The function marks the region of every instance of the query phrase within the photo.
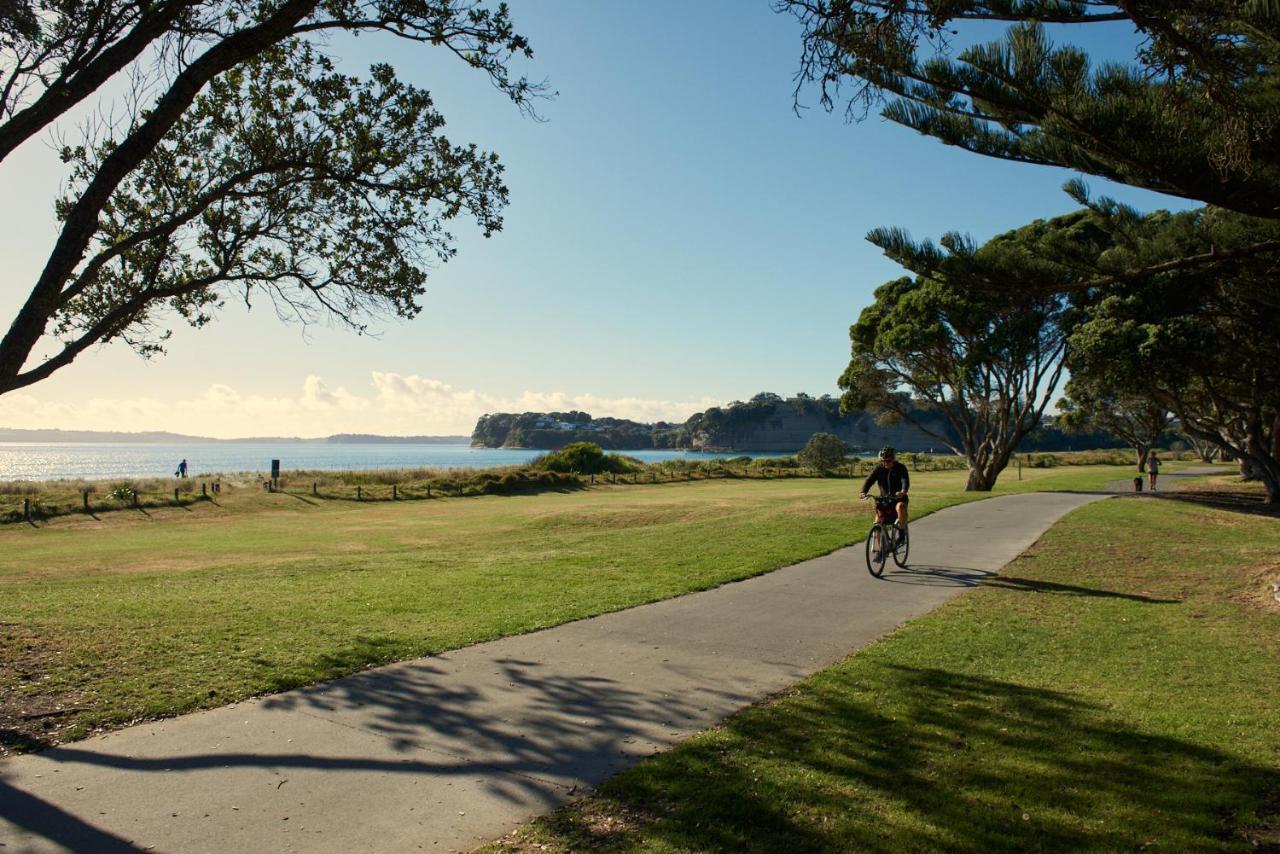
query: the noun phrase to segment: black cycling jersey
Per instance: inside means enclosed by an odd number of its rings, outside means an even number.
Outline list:
[[[880,464],[876,465],[864,482],[862,489],[864,494],[869,492],[870,488],[873,484],[880,486],[881,495],[894,495],[905,490],[909,489],[909,472],[905,465],[895,460],[891,466]]]

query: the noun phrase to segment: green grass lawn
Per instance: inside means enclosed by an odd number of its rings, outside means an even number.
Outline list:
[[[168,715],[331,678],[379,663],[414,657],[714,586],[818,555],[862,539],[870,513],[854,501],[857,485],[846,480],[698,481],[522,496],[369,504],[243,490],[223,493],[217,503],[51,520],[40,528],[9,524],[0,534],[0,741],[21,748],[147,717]],[[996,493],[1036,489],[1090,489],[1129,474],[1124,467],[1082,466],[1007,472]],[[950,503],[984,497],[962,492],[963,472],[918,474],[912,507],[916,517]]]
[[[593,795],[522,830],[498,846],[538,850],[754,851],[1065,850],[1280,850],[1280,613],[1268,585],[1280,578],[1280,520],[1174,501],[1142,499],[1099,502],[1072,513],[995,579],[799,685],[787,695],[744,711],[724,724],[622,774]]]

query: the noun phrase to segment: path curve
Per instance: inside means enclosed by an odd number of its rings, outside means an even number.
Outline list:
[[[719,588],[370,671],[308,688],[124,730],[0,763],[0,839],[10,851],[385,851],[466,849],[502,835],[532,816],[550,810],[620,770],[833,663],[997,572],[1065,514],[1100,495],[1036,493],[994,498],[947,508],[912,524],[912,566],[873,580],[866,571],[861,545]]]

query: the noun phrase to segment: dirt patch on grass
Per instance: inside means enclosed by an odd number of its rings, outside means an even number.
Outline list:
[[[1233,599],[1254,608],[1280,614],[1280,565],[1280,561],[1247,568],[1244,572],[1246,583],[1243,590]]]
[[[49,663],[62,653],[58,647],[29,627],[10,623],[0,623],[0,756],[49,747],[77,726],[79,714],[89,709],[84,698],[72,692],[51,692],[41,689],[40,684],[47,675]]]
[[[493,843],[490,850],[506,852],[555,852],[589,850],[620,850],[643,827],[653,822],[653,818],[632,807],[600,800],[593,796],[587,797],[549,815],[541,817]],[[540,829],[552,833],[551,843],[541,841]]]
[[[1280,790],[1272,790],[1264,798],[1260,821],[1250,826],[1239,828],[1237,832],[1256,852],[1280,852]]]

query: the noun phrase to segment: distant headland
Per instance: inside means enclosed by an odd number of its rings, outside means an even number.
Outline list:
[[[891,444],[908,451],[946,451],[945,443],[908,423],[882,424],[866,412],[839,413],[839,400],[829,395],[818,397],[801,394],[787,398],[763,391],[750,399],[696,413],[683,423],[660,422],[646,423],[608,417],[594,418],[586,412],[500,413],[481,416],[471,437],[473,446],[542,449],[556,449],[572,442],[589,441],[611,450],[680,449],[708,452],[796,452],[816,432],[833,432],[857,452]],[[947,435],[944,419],[926,414],[924,421],[940,435]]]
[[[815,397],[802,393],[790,398],[763,391],[747,401],[736,401],[724,407],[713,407],[695,414],[682,423],[663,422],[647,423],[609,417],[595,418],[582,411],[557,412],[495,413],[480,417],[470,439],[474,447],[555,450],[573,442],[588,441],[610,450],[683,449],[706,452],[792,453],[800,450],[815,432],[834,433],[855,452],[872,452],[887,444],[906,452],[950,452],[953,430],[943,416],[922,406],[914,415],[929,433],[905,421],[885,423],[872,413],[858,410],[841,415],[838,399],[830,395]],[[1101,431],[1067,433],[1058,427],[1050,417],[1020,444],[1020,451],[1059,451],[1121,446],[1125,443]]]

